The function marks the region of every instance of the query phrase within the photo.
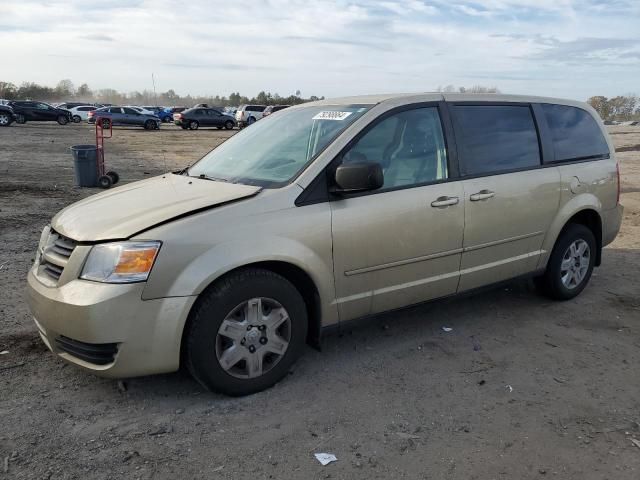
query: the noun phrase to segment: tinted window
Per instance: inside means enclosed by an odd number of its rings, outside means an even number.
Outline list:
[[[199,116],[204,115],[206,115],[206,111],[203,109],[199,109],[195,111],[195,114]]]
[[[122,109],[118,107],[111,107],[110,109],[109,107],[109,112],[113,114],[118,114],[122,113]]]
[[[467,175],[476,175],[536,166],[540,164],[540,157],[537,133],[530,108],[526,106],[505,106],[501,105],[471,106],[458,105],[453,107],[454,118],[457,126],[456,139],[460,150],[461,168],[463,173]]]
[[[124,107],[123,106],[123,110],[125,114],[134,115],[136,115],[140,113],[140,112],[132,108]]]
[[[606,141],[598,125],[592,116],[586,111],[579,108],[561,105],[543,104],[542,108],[552,135],[556,161],[564,161],[588,157],[608,155],[609,151]]]
[[[437,108],[431,107],[400,112],[381,121],[365,134],[345,155],[343,159],[344,163],[376,162],[381,164],[384,174],[384,188],[415,185],[447,179],[447,154],[439,114]]]

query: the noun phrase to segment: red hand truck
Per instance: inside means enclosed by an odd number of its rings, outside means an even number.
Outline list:
[[[108,117],[102,117],[98,116],[95,120],[96,141],[97,153],[98,185],[102,188],[107,189],[119,182],[119,175],[114,171],[106,171],[104,156],[104,139],[112,138],[112,120]],[[104,135],[106,130],[109,135]]]

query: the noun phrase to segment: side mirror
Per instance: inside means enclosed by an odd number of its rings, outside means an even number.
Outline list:
[[[353,193],[374,190],[382,187],[384,183],[384,177],[381,164],[372,162],[363,162],[361,163],[353,163],[341,165],[336,169],[335,176],[335,181],[336,187],[333,193]]]

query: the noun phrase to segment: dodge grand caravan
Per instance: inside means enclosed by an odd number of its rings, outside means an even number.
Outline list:
[[[204,387],[236,396],[262,390],[282,379],[307,343],[318,343],[323,328],[354,319],[463,292],[529,274],[544,293],[560,301],[575,297],[584,289],[602,256],[602,248],[613,240],[620,228],[619,176],[613,148],[599,118],[587,104],[556,99],[498,95],[422,94],[357,97],[316,102],[286,109],[233,136],[183,172],[169,173],[89,197],[60,211],[42,233],[35,262],[28,275],[28,300],[40,335],[49,349],[68,362],[107,377],[124,377],[174,371],[184,364]]]

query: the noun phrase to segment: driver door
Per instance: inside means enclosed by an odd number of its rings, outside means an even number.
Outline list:
[[[406,306],[455,293],[458,285],[464,226],[464,194],[461,182],[450,178],[447,148],[437,103],[389,115],[376,122],[342,155],[342,162],[378,162],[383,166],[384,184],[380,190],[353,195],[345,195],[331,202],[336,297],[341,321]]]

